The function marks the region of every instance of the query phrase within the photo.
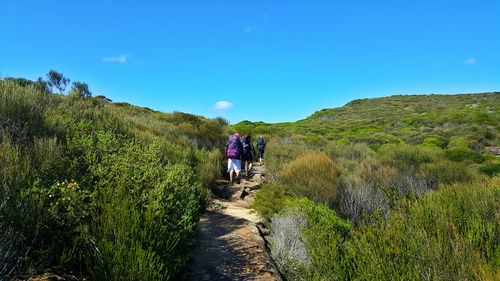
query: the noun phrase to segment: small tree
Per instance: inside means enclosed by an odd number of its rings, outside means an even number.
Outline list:
[[[92,95],[91,91],[90,91],[87,83],[76,81],[77,82],[73,82],[72,90],[72,94],[73,93],[79,97],[83,98],[87,98],[92,96]]]
[[[57,88],[60,92],[62,94],[66,88],[70,81],[70,79],[65,77],[64,76],[63,74],[54,70],[50,70],[48,74],[47,73],[48,80],[48,84],[52,90],[53,87]]]

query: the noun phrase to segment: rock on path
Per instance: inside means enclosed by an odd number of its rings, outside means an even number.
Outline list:
[[[263,179],[265,167],[255,166],[253,176],[237,185],[231,186],[219,186],[213,192],[222,198],[213,197],[209,209],[200,219],[198,227],[197,243],[191,254],[191,258],[188,264],[186,278],[188,280],[281,280],[266,250],[265,243],[256,225],[260,220],[257,214],[251,212],[250,205],[253,200],[253,193],[257,191]],[[239,198],[244,190],[246,195],[243,199]]]

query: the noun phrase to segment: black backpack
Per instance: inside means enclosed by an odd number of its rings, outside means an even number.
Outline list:
[[[245,138],[242,143],[243,149],[243,153],[247,155],[251,153],[251,146],[249,141],[248,138]]]

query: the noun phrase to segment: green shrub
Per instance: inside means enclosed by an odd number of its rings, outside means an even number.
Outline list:
[[[307,198],[288,200],[285,209],[272,219],[273,242],[271,246],[271,254],[277,263],[287,279],[296,280],[333,280],[338,278],[344,269],[342,264],[337,262],[341,260],[345,241],[351,235],[352,224],[340,218],[330,209],[324,205],[314,203]]]
[[[452,137],[451,137],[447,146],[448,150],[449,149],[457,147],[467,147],[469,146],[469,142],[467,138],[460,136],[454,136]]]
[[[309,151],[307,147],[303,145],[296,143],[287,143],[285,139],[280,139],[281,144],[276,141],[269,141],[266,147],[265,156],[266,172],[267,180],[272,181],[276,181],[280,175],[280,173],[285,165],[293,160]]]
[[[102,213],[92,224],[92,231],[93,235],[89,238],[89,243],[91,247],[86,258],[92,279],[97,280],[144,280],[144,278],[151,280],[162,280],[169,276],[165,264],[161,259],[154,249],[149,249],[145,243],[151,237],[153,229],[146,227],[150,225],[152,217],[142,213],[136,204],[134,199],[126,196],[122,197],[108,198],[109,202],[103,204]],[[175,241],[166,241],[165,244],[174,244]]]
[[[147,203],[144,207],[137,203],[142,201],[132,196],[127,188],[108,191],[104,196],[103,211],[98,220],[93,225],[90,233],[95,237],[97,248],[92,251],[89,260],[96,260],[90,267],[91,274],[95,279],[112,280],[143,280],[144,276],[157,280],[174,277],[180,270],[187,260],[187,250],[193,242],[195,226],[207,195],[203,188],[195,185],[195,175],[189,167],[182,165],[175,165],[167,168],[166,173],[160,183],[145,196]],[[134,261],[134,265],[128,264],[128,260]]]
[[[453,147],[445,150],[445,152],[447,159],[457,162],[471,161],[477,163],[479,163],[483,161],[483,157],[479,154],[477,153],[473,150],[467,147],[457,146]]]
[[[427,163],[423,165],[420,170],[427,183],[428,188],[434,188],[441,184],[449,184],[462,182],[465,183],[469,183],[477,179],[477,172],[474,171],[476,170],[466,166],[462,163],[452,162],[444,159],[431,163]]]
[[[216,180],[221,178],[222,174],[221,165],[222,167],[222,161],[223,157],[221,152],[217,149],[214,149],[210,151],[199,151],[198,156],[198,163],[197,170],[198,176],[200,180],[204,186],[210,188],[214,184]]]
[[[445,141],[438,137],[425,137],[423,142],[421,145],[425,147],[436,148],[443,148],[445,144]]]
[[[499,176],[500,172],[500,163],[490,162],[488,163],[486,163],[479,165],[479,170],[484,173],[490,176]]]
[[[254,209],[265,219],[268,221],[272,218],[272,216],[278,213],[283,209],[285,205],[287,200],[291,198],[291,195],[287,188],[279,184],[274,183],[270,184],[267,184],[262,187],[256,195],[255,201],[253,202],[252,207]]]
[[[380,147],[377,154],[378,154],[382,164],[385,164],[396,168],[401,171],[415,172],[422,164],[434,162],[442,157],[442,153],[433,149],[411,145],[400,144],[400,145],[392,145],[384,145]]]
[[[340,174],[340,170],[336,164],[325,154],[321,153],[309,153],[300,157],[286,165],[280,174],[280,181],[289,188],[290,192],[298,196],[305,196],[318,203],[323,203],[331,205],[336,201],[338,193],[338,189]]]

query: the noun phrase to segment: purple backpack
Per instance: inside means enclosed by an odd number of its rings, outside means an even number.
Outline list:
[[[240,158],[240,143],[239,136],[235,135],[230,135],[229,137],[227,151],[227,157],[232,159],[236,159]]]

